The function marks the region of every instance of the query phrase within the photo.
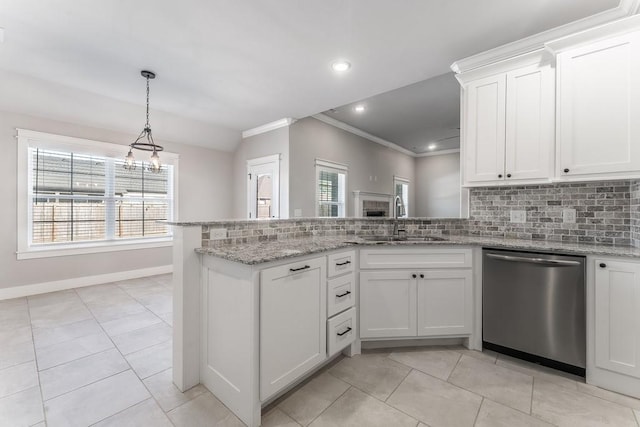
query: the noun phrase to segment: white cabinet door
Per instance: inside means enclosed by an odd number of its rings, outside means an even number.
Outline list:
[[[360,337],[364,338],[385,337],[403,337],[416,336],[416,285],[417,279],[412,276],[416,273],[400,269],[399,271],[368,271],[360,273]]]
[[[611,261],[612,260],[595,260],[595,362],[598,367],[634,377],[640,378],[640,263]]]
[[[640,33],[633,33],[562,52],[557,56],[558,80],[558,103],[557,130],[560,158],[556,165],[557,176],[561,177],[640,171],[640,66]]]
[[[318,258],[297,263],[263,270],[261,274],[260,303],[260,399],[264,400],[283,388],[321,362],[326,359],[326,287],[325,258]]]
[[[504,73],[470,82],[465,89],[465,147],[464,176],[466,182],[496,181],[504,179],[505,145],[505,116],[506,100],[505,95],[506,77]]]
[[[432,336],[468,334],[472,333],[473,297],[472,274],[471,270],[438,270],[419,272],[419,278],[417,284],[417,336]]]
[[[552,167],[554,152],[555,130],[555,73],[551,65],[534,65],[506,73],[506,156],[505,177],[507,181],[517,180],[550,179],[553,173]]]

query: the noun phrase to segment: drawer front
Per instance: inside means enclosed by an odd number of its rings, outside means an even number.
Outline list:
[[[354,271],[354,267],[356,255],[355,251],[349,251],[347,252],[342,252],[328,255],[328,266],[327,273],[329,278],[344,274],[349,273]]]
[[[355,306],[356,296],[355,275],[354,271],[350,274],[328,280],[328,288],[327,295],[328,301],[327,305],[328,313],[328,318],[351,307]]]
[[[472,250],[469,248],[437,248],[429,247],[407,248],[394,248],[386,248],[366,249],[360,250],[360,269],[402,269],[449,268],[468,268],[472,267]]]
[[[328,320],[327,338],[328,342],[327,347],[329,357],[334,355],[352,343],[355,339],[357,334],[356,327],[356,308],[352,306],[352,308],[340,314],[335,316]]]

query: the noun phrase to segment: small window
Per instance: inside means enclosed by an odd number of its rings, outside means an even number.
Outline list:
[[[316,183],[317,216],[322,217],[346,217],[347,166],[342,164],[319,160],[316,160],[316,171],[317,185]]]
[[[406,179],[398,177],[394,177],[395,199],[394,207],[395,211],[395,218],[407,218],[409,210],[409,181]]]

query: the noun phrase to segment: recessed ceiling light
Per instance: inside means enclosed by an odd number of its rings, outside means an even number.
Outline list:
[[[365,106],[363,105],[357,105],[354,107],[354,111],[358,113],[361,113],[365,111]]]
[[[333,71],[338,72],[344,72],[350,69],[351,65],[348,61],[340,60],[332,63],[331,67],[332,67]]]
[[[430,150],[434,150],[436,147],[436,145],[434,144],[430,144],[427,148]]]

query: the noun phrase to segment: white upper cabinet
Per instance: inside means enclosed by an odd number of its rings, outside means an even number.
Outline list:
[[[463,146],[463,172],[465,185],[480,185],[505,184],[511,181],[524,182],[549,182],[553,172],[555,103],[555,71],[548,62],[541,62],[545,56],[538,51],[532,55],[459,75],[459,79],[463,86],[463,115],[462,124]]]
[[[555,86],[555,72],[549,64],[542,66],[534,65],[506,73],[507,90],[506,95],[506,149],[505,180],[528,180],[549,179],[553,165],[555,130],[554,124],[555,102],[554,90]]]
[[[469,182],[494,181],[503,178],[505,162],[505,144],[506,78],[504,74],[500,74],[471,82],[466,89],[466,104],[467,118],[465,130],[465,179]]]
[[[640,173],[640,32],[634,32],[562,50],[557,56],[558,78],[558,111],[557,122],[558,158],[556,175],[561,179],[600,178],[635,175]]]

